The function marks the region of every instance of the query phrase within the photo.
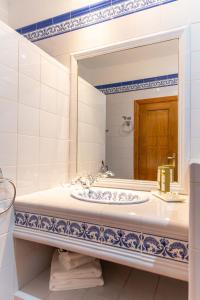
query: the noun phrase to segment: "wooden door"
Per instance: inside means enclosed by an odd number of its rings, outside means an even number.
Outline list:
[[[168,157],[172,156],[175,153],[177,159],[178,151],[178,100],[177,96],[171,96],[169,97],[165,97],[141,100],[134,101],[134,121],[135,125],[134,136],[134,179],[147,180],[157,180],[157,170],[158,166],[170,163],[169,162]],[[177,178],[177,160],[176,158],[175,181]]]

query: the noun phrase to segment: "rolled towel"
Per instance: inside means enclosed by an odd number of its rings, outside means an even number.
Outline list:
[[[59,255],[57,251],[55,251],[52,261],[51,266],[51,276],[52,280],[65,280],[72,279],[91,278],[98,278],[102,275],[102,271],[100,263],[101,262],[97,259],[92,262],[89,263],[81,266],[75,269],[68,271],[65,268],[60,262],[59,257]]]
[[[95,258],[80,254],[76,253],[69,252],[67,251],[63,252],[59,251],[59,255],[58,258],[60,263],[64,266],[66,270],[71,270],[76,268],[85,264],[87,264],[95,260]]]
[[[96,278],[78,279],[69,279],[64,282],[56,281],[52,280],[52,278],[51,277],[49,287],[50,291],[62,291],[78,289],[89,288],[100,286],[102,286],[104,285],[104,281],[102,275],[100,278]]]

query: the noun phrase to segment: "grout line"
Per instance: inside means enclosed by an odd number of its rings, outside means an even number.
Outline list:
[[[18,56],[17,69],[18,83],[17,100],[17,134],[16,132],[17,138],[17,142],[16,159],[16,183],[15,181],[16,186],[16,190],[18,190],[18,188],[17,186],[19,174],[18,169],[18,162],[19,146],[19,114],[20,98],[20,90],[19,92],[20,85],[20,81],[19,83],[20,77],[20,71],[19,73],[20,69],[19,67],[20,63],[19,61],[20,47],[20,39],[18,39]]]
[[[122,286],[122,288],[123,290],[126,286],[131,276],[132,270],[133,269],[130,269],[128,274],[127,279],[126,277]]]
[[[158,288],[160,281],[160,277],[161,279],[160,275],[157,280],[156,286],[154,291],[153,298],[152,300],[156,300],[156,296],[157,294]]]

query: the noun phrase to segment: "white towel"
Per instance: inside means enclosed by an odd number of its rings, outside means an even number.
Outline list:
[[[61,282],[53,281],[51,278],[50,281],[49,287],[50,291],[61,291],[79,289],[86,288],[90,288],[104,285],[104,281],[102,277],[93,279],[95,278],[81,279],[69,279],[64,282]]]
[[[95,287],[104,285],[104,281],[102,275],[102,271],[100,263],[97,259],[90,263],[81,266],[77,268],[70,271],[67,271],[64,266],[60,263],[58,251],[55,251],[52,261],[49,288],[52,291],[60,291],[78,289]]]
[[[102,275],[102,271],[100,263],[101,262],[97,259],[92,262],[89,263],[81,266],[75,269],[69,271],[65,269],[65,268],[62,263],[61,265],[59,258],[59,254],[56,250],[53,256],[51,267],[51,276],[52,280],[62,280],[88,278],[98,278]]]
[[[71,270],[83,265],[91,262],[95,260],[95,258],[80,254],[76,253],[68,252],[68,251],[66,252],[59,252],[59,254],[58,258],[60,263],[64,266],[66,270]]]

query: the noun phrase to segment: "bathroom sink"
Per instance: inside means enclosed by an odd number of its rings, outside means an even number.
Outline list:
[[[91,188],[81,188],[73,189],[71,193],[71,196],[79,200],[90,202],[98,203],[111,204],[137,204],[147,202],[149,199],[149,193],[145,192],[136,191],[119,189],[101,188],[93,187]]]

